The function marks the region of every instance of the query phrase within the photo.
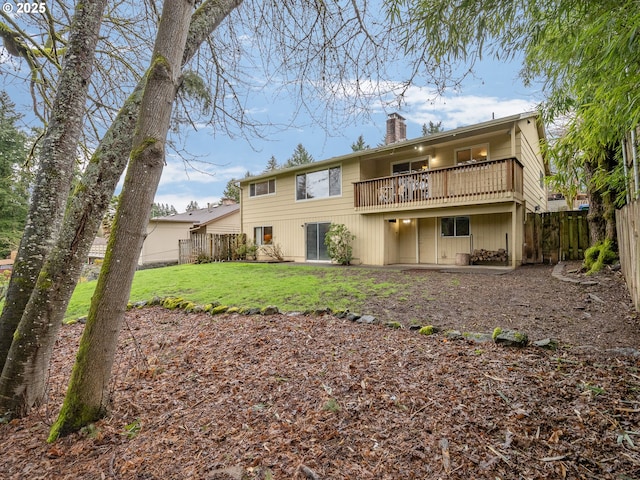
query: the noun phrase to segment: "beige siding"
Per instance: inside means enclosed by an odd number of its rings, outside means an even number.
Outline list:
[[[143,244],[139,263],[144,264],[166,262],[177,262],[179,257],[178,240],[183,239],[188,239],[190,235],[189,232],[192,224],[187,222],[183,223],[179,222],[155,222],[151,221],[147,228],[147,236]]]
[[[524,166],[523,174],[524,178],[524,197],[526,204],[527,211],[535,211],[535,207],[539,205],[540,211],[547,211],[547,194],[545,185],[541,189],[540,182],[540,174],[546,172],[540,151],[540,147],[536,124],[532,119],[528,120],[521,120],[518,125],[521,132],[516,136],[516,147],[519,158]]]
[[[217,220],[207,225],[206,226],[206,233],[211,234],[224,234],[239,233],[241,230],[240,211],[238,211]]]
[[[458,137],[449,136],[436,146],[414,144],[364,152],[357,156],[346,156],[335,161],[323,161],[321,165],[313,164],[307,169],[276,173],[276,188],[274,194],[249,198],[249,183],[242,183],[243,232],[253,239],[255,227],[268,226],[273,228],[274,241],[280,245],[286,258],[295,261],[305,261],[305,224],[313,222],[331,222],[345,224],[356,237],[354,241],[354,263],[372,264],[409,263],[455,263],[456,253],[471,253],[471,237],[447,238],[440,236],[440,217],[452,215],[470,215],[473,247],[494,250],[505,248],[508,234],[509,248],[518,262],[521,254],[523,207],[518,205],[520,198],[482,198],[473,205],[450,203],[441,206],[431,205],[405,209],[401,212],[390,208],[381,213],[358,214],[354,209],[353,183],[369,179],[390,176],[392,163],[429,155],[431,168],[454,166],[456,149],[485,144],[489,146],[489,160],[495,160],[516,157],[524,164],[524,195],[527,210],[534,210],[537,204],[541,210],[546,209],[546,192],[540,186],[540,171],[545,172],[540,152],[537,126],[532,117],[512,123],[489,127]],[[297,201],[295,180],[298,173],[330,168],[339,165],[342,169],[342,194],[335,197]],[[412,219],[411,224],[402,224],[402,218]],[[456,188],[451,183],[449,189]]]
[[[384,263],[384,224],[381,216],[362,216],[354,212],[353,197],[353,183],[359,179],[359,167],[356,162],[342,163],[342,194],[336,197],[296,201],[295,194],[295,173],[290,173],[276,177],[276,194],[249,198],[247,185],[243,185],[243,230],[251,240],[254,236],[254,228],[260,226],[272,226],[274,242],[281,246],[286,259],[296,261],[306,261],[305,223],[325,222],[345,224],[356,237],[353,243],[354,251],[354,263],[379,264]],[[327,165],[322,168],[328,168],[336,165]]]
[[[506,248],[507,234],[510,242],[511,238],[511,215],[508,213],[498,213],[500,214],[480,215],[471,217],[471,228],[473,249],[497,250],[501,248]],[[511,250],[510,245],[507,249]]]

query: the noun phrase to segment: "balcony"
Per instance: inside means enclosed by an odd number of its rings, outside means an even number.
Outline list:
[[[424,208],[518,200],[523,198],[523,166],[516,158],[509,158],[500,160],[468,163],[462,165],[374,179],[354,183],[354,205],[357,212],[366,213]]]

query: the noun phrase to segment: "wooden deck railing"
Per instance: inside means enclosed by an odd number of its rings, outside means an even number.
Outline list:
[[[354,205],[356,209],[373,211],[406,207],[426,207],[455,202],[468,203],[493,199],[497,200],[514,196],[523,196],[523,166],[515,157],[499,160],[473,163],[415,173],[373,179],[354,183]]]

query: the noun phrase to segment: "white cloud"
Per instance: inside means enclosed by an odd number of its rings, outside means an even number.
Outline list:
[[[407,105],[402,114],[410,121],[421,125],[430,121],[437,123],[441,121],[444,128],[449,129],[470,125],[498,118],[535,110],[537,103],[534,99],[510,98],[502,98],[494,96],[460,95],[447,95],[433,100],[432,93],[420,88],[410,88],[406,95]]]
[[[221,184],[224,186],[231,178],[243,178],[247,170],[245,167],[236,165],[219,166],[200,162],[191,166],[176,158],[168,158],[160,182],[161,187],[175,184],[190,185],[194,186],[200,184]]]

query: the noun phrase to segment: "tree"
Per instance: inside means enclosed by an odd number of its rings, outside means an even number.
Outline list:
[[[401,31],[405,48],[419,55],[450,62],[463,61],[472,66],[483,54],[505,59],[524,54],[522,76],[525,82],[542,81],[546,99],[542,109],[548,124],[565,116],[569,118],[567,134],[549,147],[559,152],[566,151],[580,152],[578,167],[592,172],[584,175],[591,202],[590,225],[598,232],[615,232],[613,215],[603,219],[608,225],[603,229],[597,227],[599,212],[611,211],[611,207],[596,202],[624,201],[624,191],[620,189],[621,165],[620,145],[626,133],[636,128],[640,120],[640,102],[634,101],[640,76],[640,59],[636,32],[640,26],[640,16],[633,0],[599,2],[574,0],[565,1],[465,2],[453,5],[445,0],[425,2],[418,0],[389,0],[392,24]]]
[[[161,176],[165,160],[165,143],[170,124],[172,106],[177,93],[181,71],[181,63],[188,35],[195,0],[165,0],[160,25],[143,95],[129,165],[116,215],[115,224],[91,306],[68,391],[59,417],[51,429],[50,440],[80,428],[104,415],[109,397],[108,385],[118,339],[139,254],[145,237],[151,205]]]
[[[442,121],[437,122],[439,123],[434,123],[433,121],[429,121],[429,124],[424,123],[422,126],[422,136],[426,136],[441,132],[445,129],[442,128]]]
[[[198,201],[191,200],[193,201],[190,201],[186,208],[186,212],[192,212],[197,210],[200,208],[197,202]]]
[[[16,337],[11,332],[11,349],[24,350],[34,344],[33,335],[37,336],[40,347],[30,359],[29,370],[14,366],[9,370],[5,367],[0,385],[0,402],[6,406],[4,411],[10,411],[15,415],[23,414],[42,397],[36,394],[44,390],[44,378],[38,372],[46,372],[57,333],[70,297],[105,211],[128,160],[147,74],[145,74],[125,103],[93,154],[76,188],[66,211],[65,220],[58,239],[41,272],[36,286],[22,315]],[[183,64],[191,60],[202,43],[226,16],[239,4],[241,0],[207,0],[197,10],[193,17],[186,49],[183,58]],[[20,393],[28,388],[34,393],[26,397]]]
[[[25,230],[19,248],[10,283],[6,292],[5,306],[0,317],[0,364],[3,368],[0,380],[0,405],[3,410],[23,414],[43,397],[47,364],[52,351],[45,348],[40,349],[40,336],[48,327],[48,323],[40,323],[34,328],[17,329],[38,278],[42,267],[61,224],[71,185],[74,163],[77,156],[77,146],[82,130],[84,108],[103,11],[107,0],[94,0],[79,3],[73,18],[68,47],[51,113],[51,118],[45,132]],[[46,363],[34,363],[39,348]],[[23,343],[14,342],[16,330],[23,339]],[[6,362],[10,351],[12,362]]]
[[[283,87],[278,94],[287,95],[295,94],[300,108],[310,110],[306,98],[322,98],[330,108],[363,111],[363,106],[376,95],[396,94],[381,81],[372,83],[370,79],[385,78],[384,72],[399,50],[389,45],[396,38],[383,22],[376,22],[373,17],[381,12],[365,3],[311,2],[296,0],[287,3],[254,1],[245,2],[247,8],[228,22],[225,35],[209,35],[243,0],[204,0],[193,16],[185,51],[182,61],[188,86],[180,90],[176,120],[193,121],[195,115],[211,115],[207,122],[224,130],[233,121],[245,136],[256,132],[259,126],[249,120],[246,105],[238,91],[242,86],[248,92],[256,90],[251,69],[260,63],[268,68],[265,77],[268,82],[277,78]],[[35,392],[44,384],[41,372],[46,371],[62,316],[79,275],[80,269],[128,159],[136,127],[144,85],[150,79],[138,70],[135,78],[142,78],[126,100],[90,158],[67,206],[63,225],[58,234],[41,235],[43,243],[54,246],[37,276],[38,281],[23,311],[18,330],[9,330],[1,337],[10,341],[17,351],[25,351],[37,344],[38,348],[28,360],[28,367],[4,369],[0,392],[7,405],[15,401],[14,413],[21,414],[40,398]],[[209,49],[199,56],[203,61],[191,60],[202,43]],[[243,28],[246,32],[259,33],[250,44],[244,41]],[[263,61],[250,57],[251,53],[264,55]],[[414,75],[410,75],[399,87],[408,85]],[[126,22],[133,29],[139,28],[136,22]],[[117,52],[120,45],[111,43],[112,51]],[[195,88],[209,84],[216,88]],[[194,110],[194,102],[204,108]],[[434,64],[430,74],[440,67]],[[195,72],[203,76],[200,83]],[[31,42],[36,50],[39,42]],[[135,51],[148,52],[143,47]],[[27,389],[30,395],[21,395]],[[23,31],[18,36],[26,37]]]
[[[115,215],[120,198],[120,195],[114,195],[111,199],[107,208],[107,210],[103,216],[102,223],[101,225],[104,238],[107,239],[110,237],[111,232],[115,218]]]
[[[279,167],[278,163],[275,157],[275,156],[272,155],[268,161],[264,171],[262,172],[265,173],[277,170]]]
[[[153,203],[151,210],[151,218],[173,215],[177,214],[177,211],[173,205],[156,203]]]
[[[313,157],[311,156],[302,144],[298,144],[294,151],[292,155],[287,161],[285,165],[287,167],[289,167],[311,163],[314,161]]]
[[[351,146],[353,152],[365,150],[370,148],[370,146],[369,145],[365,143],[363,135],[361,134],[358,138],[356,142],[354,142]]]
[[[228,181],[224,191],[223,192],[222,197],[234,200],[236,203],[240,203],[240,190],[237,179],[233,178]]]
[[[27,217],[29,192],[29,171],[27,165],[28,150],[27,145],[27,135],[16,127],[16,122],[20,119],[20,115],[16,113],[15,106],[5,92],[0,92],[0,258],[6,258],[11,251],[17,249]]]

